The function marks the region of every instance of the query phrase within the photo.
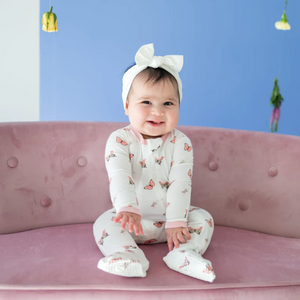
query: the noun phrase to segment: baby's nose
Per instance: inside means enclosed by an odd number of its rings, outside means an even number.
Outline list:
[[[163,109],[158,107],[154,107],[151,112],[152,114],[153,115],[158,116],[162,116],[164,115],[164,111]]]

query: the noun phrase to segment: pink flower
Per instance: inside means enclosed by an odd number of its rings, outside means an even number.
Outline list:
[[[270,126],[272,133],[273,131],[273,124],[275,120],[275,126],[274,131],[277,132],[279,117],[280,119],[280,106],[277,106],[279,107],[273,109],[272,112],[270,120]]]

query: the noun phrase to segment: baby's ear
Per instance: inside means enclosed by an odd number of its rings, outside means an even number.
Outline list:
[[[126,101],[125,108],[125,115],[128,115],[128,105],[129,105],[128,101]]]

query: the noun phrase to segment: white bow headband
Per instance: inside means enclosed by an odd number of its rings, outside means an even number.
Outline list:
[[[177,81],[178,85],[178,89],[180,98],[179,100],[181,103],[182,95],[182,83],[178,73],[179,73],[183,66],[183,55],[168,55],[163,57],[161,56],[154,56],[154,49],[153,44],[148,44],[141,47],[137,52],[135,56],[135,60],[136,64],[132,67],[124,74],[123,79],[123,87],[122,96],[123,100],[124,108],[126,107],[126,102],[129,91],[133,81],[136,76],[142,71],[148,67],[157,68],[159,67],[164,69],[174,76]]]

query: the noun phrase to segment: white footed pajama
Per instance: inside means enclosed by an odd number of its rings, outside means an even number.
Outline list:
[[[212,217],[207,211],[190,205],[192,170],[193,172],[193,149],[190,141],[186,136],[176,129],[160,138],[144,140],[140,133],[129,126],[112,133],[107,142],[105,154],[106,164],[110,185],[110,193],[114,208],[101,215],[94,224],[94,236],[97,244],[105,257],[99,261],[98,267],[106,272],[129,277],[144,277],[149,267],[149,263],[144,254],[137,244],[149,244],[167,242],[166,228],[184,227],[188,228],[192,238],[179,246],[180,247],[169,252],[167,256],[163,258],[168,267],[181,273],[200,279],[212,282],[215,277],[211,262],[202,258],[202,254],[206,251],[212,237],[214,225]],[[129,233],[127,229],[121,230],[120,223],[114,223],[115,215],[120,212],[131,212],[141,215],[141,221],[144,235],[137,236],[133,233]]]

